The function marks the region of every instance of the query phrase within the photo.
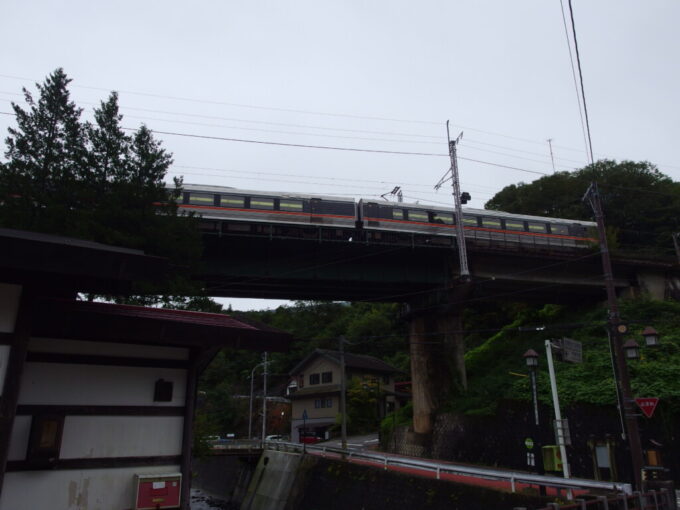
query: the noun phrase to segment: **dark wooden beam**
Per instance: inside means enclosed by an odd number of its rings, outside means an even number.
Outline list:
[[[141,456],[139,457],[109,457],[91,458],[59,459],[48,464],[38,461],[18,460],[7,462],[7,471],[32,471],[55,470],[97,469],[148,466],[177,465],[181,460],[181,456]]]
[[[128,357],[93,355],[85,355],[65,353],[37,352],[29,352],[27,356],[27,362],[34,362],[77,364],[116,366],[141,367],[186,369],[188,364],[188,360]]]
[[[190,358],[191,362],[187,371],[183,430],[182,443],[182,450],[181,469],[182,477],[181,500],[180,510],[190,510],[190,495],[192,471],[191,469],[193,438],[193,428],[198,378],[199,374],[198,367],[206,357],[206,351],[202,350],[192,349]]]
[[[183,416],[185,411],[184,406],[113,406],[91,405],[18,405],[16,415],[36,415],[41,414],[75,416]]]
[[[14,338],[14,334],[10,333],[2,332],[0,332],[0,345],[12,345]]]
[[[2,491],[12,433],[17,407],[22,378],[31,330],[31,309],[33,301],[33,292],[24,286],[22,293],[16,320],[2,395],[0,399],[0,496]]]

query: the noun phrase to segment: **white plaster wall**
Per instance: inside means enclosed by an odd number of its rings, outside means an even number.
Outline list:
[[[183,406],[185,397],[186,369],[177,369],[134,367],[102,366],[89,365],[29,362],[25,366],[19,398],[19,405],[138,405]],[[172,402],[153,402],[154,387],[155,381],[160,378],[174,382]]]
[[[13,333],[18,309],[21,292],[21,286],[3,283],[0,283],[0,332]]]
[[[32,338],[29,343],[29,351],[90,355],[153,358],[161,359],[184,360],[188,359],[189,350],[185,348],[180,348],[160,346],[154,346],[100,342],[94,342],[45,338]]]
[[[13,425],[9,451],[8,454],[8,460],[24,460],[26,456],[30,432],[31,420],[31,416],[16,416]]]
[[[0,499],[0,510],[131,510],[134,506],[134,474],[167,474],[179,472],[180,466],[176,465],[112,469],[15,472],[10,472],[5,475],[5,481]]]
[[[67,416],[65,420],[60,455],[60,459],[139,456],[157,456],[180,455],[183,426],[183,417],[141,417],[119,416]]]

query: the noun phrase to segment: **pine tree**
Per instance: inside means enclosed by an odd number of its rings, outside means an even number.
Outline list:
[[[175,179],[175,190],[166,187],[164,180],[173,158],[154,137],[152,131],[143,125],[132,135],[127,135],[121,126],[122,116],[119,111],[118,95],[114,92],[94,110],[94,123],[80,122],[81,111],[70,99],[68,88],[70,81],[62,69],[57,69],[41,84],[37,84],[38,100],[25,88],[26,110],[14,104],[18,127],[9,129],[6,154],[7,162],[0,164],[0,226],[79,237],[109,244],[143,250],[147,253],[167,257],[174,265],[185,269],[184,275],[178,270],[163,292],[182,293],[198,293],[197,287],[191,283],[187,272],[197,264],[202,250],[200,235],[194,220],[178,213],[177,200],[181,191],[181,179]],[[159,292],[147,287],[143,292]]]
[[[9,128],[9,135],[6,139],[7,149],[5,155],[8,160],[0,175],[0,189],[3,193],[4,203],[4,214],[0,215],[0,225],[70,234],[81,232],[79,202],[83,195],[80,179],[87,167],[87,153],[85,145],[85,134],[80,119],[81,111],[72,101],[67,87],[70,81],[61,67],[48,76],[43,84],[36,84],[40,96],[36,101],[25,87],[22,92],[29,109],[25,110],[16,104],[12,104],[17,120],[17,128]]]

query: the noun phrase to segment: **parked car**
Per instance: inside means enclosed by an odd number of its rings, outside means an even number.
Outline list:
[[[309,444],[314,444],[319,442],[323,439],[313,434],[301,434],[300,439],[300,443]]]
[[[283,441],[285,440],[284,436],[280,435],[269,435],[265,437],[265,441]]]

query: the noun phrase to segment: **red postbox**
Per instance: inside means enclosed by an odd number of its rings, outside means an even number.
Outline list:
[[[137,510],[149,510],[176,509],[180,507],[181,484],[181,473],[171,473],[167,474],[139,474],[135,475],[135,495],[136,499],[134,509]]]

